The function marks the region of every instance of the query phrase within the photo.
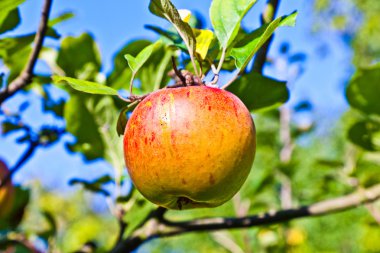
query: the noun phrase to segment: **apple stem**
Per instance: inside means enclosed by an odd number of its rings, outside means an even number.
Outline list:
[[[180,80],[183,84],[185,87],[186,85],[186,80],[184,76],[182,74],[180,70],[178,70],[175,59],[173,56],[171,57],[173,68],[173,69],[175,73]]]
[[[200,86],[204,85],[204,84],[201,79],[201,78],[195,75],[189,71],[181,69],[178,69],[174,57],[172,57],[172,62],[173,68],[175,75],[172,75],[173,78],[176,79],[176,83],[166,87],[171,88],[183,87],[192,86]]]
[[[190,199],[189,199],[185,197],[179,197],[177,200],[177,206],[179,210],[182,210],[183,205],[187,205],[186,204],[190,203]]]

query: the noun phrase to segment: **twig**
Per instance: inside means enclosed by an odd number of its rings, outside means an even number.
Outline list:
[[[271,43],[273,39],[273,34],[260,49],[257,53],[256,56],[253,66],[253,70],[261,74],[263,73],[263,68],[266,61],[267,56]],[[261,16],[261,23],[263,24],[267,24],[274,20],[275,17],[279,6],[280,0],[267,0],[267,3],[264,11]]]
[[[0,188],[4,186],[12,177],[22,166],[25,162],[29,160],[36,150],[40,143],[37,141],[31,141],[29,147],[19,160],[10,171],[4,178],[3,180],[0,180]]]
[[[171,57],[173,69],[176,75],[180,80],[183,84],[185,87],[186,85],[186,80],[184,76],[182,74],[180,70],[178,70],[175,60],[175,59],[173,56]]]
[[[294,148],[292,141],[290,125],[291,117],[291,112],[289,108],[285,105],[279,109],[280,115],[280,136],[281,146],[280,155],[280,160],[282,164],[288,164],[291,160]],[[291,182],[287,175],[282,174],[281,181],[281,194],[280,192],[281,199],[281,207],[285,209],[292,207],[292,189]]]
[[[214,64],[211,61],[211,69],[214,75],[213,79],[208,83],[205,85],[209,86],[213,86],[217,84],[219,80],[219,74],[221,70],[225,59],[226,53],[226,48],[223,48],[222,54],[218,64],[218,65],[217,69]]]
[[[190,221],[176,222],[168,221],[163,217],[160,219],[156,217],[146,219],[140,229],[136,231],[133,235],[120,243],[111,251],[112,253],[131,252],[137,248],[145,242],[155,238],[173,236],[185,233],[200,231],[213,231],[226,229],[245,228],[265,225],[285,222],[300,218],[320,216],[344,211],[365,204],[374,202],[380,198],[380,184],[365,190],[361,190],[351,194],[344,196],[327,200],[298,208],[288,209],[276,211],[271,211],[263,214],[238,218],[212,218],[198,219]]]
[[[226,89],[228,87],[241,76],[240,75],[239,73],[234,76],[234,77],[221,87],[221,89]]]
[[[2,90],[0,93],[0,105],[7,99],[12,96],[18,91],[22,89],[32,81],[33,75],[34,70],[39,54],[41,50],[46,33],[48,21],[52,3],[52,0],[45,0],[42,10],[41,18],[37,32],[35,36],[34,42],[34,46],[30,55],[27,63],[20,75],[9,84],[6,89]]]
[[[123,236],[126,229],[128,225],[123,219],[125,214],[125,212],[122,207],[121,207],[117,214],[117,217],[119,225],[119,232],[116,243],[120,243],[123,239]]]

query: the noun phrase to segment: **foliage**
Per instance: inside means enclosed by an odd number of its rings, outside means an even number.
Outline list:
[[[14,138],[32,156],[37,149],[64,144],[69,152],[79,154],[87,161],[107,161],[112,170],[98,179],[74,178],[69,182],[75,192],[64,194],[41,188],[37,182],[16,187],[16,200],[9,216],[0,218],[0,251],[15,247],[16,252],[32,252],[25,246],[29,242],[44,251],[59,252],[75,252],[87,246],[95,248],[95,252],[108,252],[115,244],[121,224],[126,224],[124,238],[133,234],[149,213],[156,208],[134,189],[125,171],[121,139],[128,117],[143,96],[172,84],[170,73],[173,67],[170,61],[173,56],[179,56],[173,63],[196,74],[209,86],[218,75],[227,77],[218,82],[219,88],[229,82],[226,78],[237,78],[226,89],[239,97],[254,115],[257,132],[257,155],[251,174],[241,190],[231,201],[217,208],[185,211],[169,211],[166,216],[171,220],[188,220],[202,217],[243,216],[282,208],[287,205],[284,195],[290,194],[292,206],[302,206],[331,197],[338,196],[379,183],[380,102],[378,98],[380,66],[372,63],[379,60],[379,3],[375,0],[340,0],[343,4],[353,3],[362,14],[360,29],[350,24],[356,16],[339,13],[330,0],[315,0],[318,13],[329,13],[335,27],[349,35],[357,71],[347,86],[345,92],[350,108],[341,118],[321,134],[319,122],[324,119],[316,118],[306,127],[293,119],[300,115],[313,115],[313,108],[309,101],[299,101],[294,107],[286,103],[291,93],[285,82],[253,72],[250,67],[255,55],[280,26],[295,26],[297,12],[280,17],[250,32],[241,24],[244,17],[256,5],[254,0],[213,0],[210,7],[211,27],[205,27],[189,10],[178,10],[170,0],[150,0],[149,11],[169,21],[170,27],[149,26],[157,35],[157,40],[135,39],[129,41],[115,53],[111,72],[104,76],[99,48],[95,39],[90,33],[60,38],[59,48],[45,44],[39,59],[49,66],[49,76],[37,70],[31,83],[24,89],[26,96],[37,96],[46,114],[53,114],[57,122],[64,122],[64,126],[43,124],[36,128],[24,114],[29,105],[27,101],[12,111],[0,108],[1,138]],[[181,236],[154,240],[139,248],[138,252],[161,252],[165,251],[206,252],[378,252],[380,248],[378,225],[366,208],[362,207],[355,210],[323,218],[307,219],[247,229],[194,233]],[[19,7],[23,1],[3,0],[0,4],[0,61],[8,71],[1,79],[4,90],[22,71],[33,47],[34,33],[8,36],[7,32],[15,30],[21,21]],[[47,37],[57,41],[59,35],[54,26],[73,17],[70,11],[49,20]],[[291,140],[290,147],[283,138],[284,107],[292,114],[286,126]],[[280,156],[287,148],[292,151],[288,161]],[[57,99],[56,92],[65,94]],[[293,64],[288,58],[287,65]]]

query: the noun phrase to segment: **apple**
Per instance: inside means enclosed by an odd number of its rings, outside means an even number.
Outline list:
[[[156,204],[171,209],[188,209],[200,207],[216,207],[231,199],[241,187],[249,174],[254,160],[256,145],[256,135],[254,123],[250,113],[240,99],[231,93],[222,89],[205,86],[189,86],[187,87],[161,89],[147,96],[134,110],[126,126],[124,137],[124,156],[128,172],[134,185],[147,199]]]
[[[11,210],[13,204],[14,196],[14,188],[12,183],[10,179],[5,185],[0,188],[0,218],[1,218],[8,214]],[[2,181],[9,172],[7,165],[2,161],[0,159],[0,182]]]

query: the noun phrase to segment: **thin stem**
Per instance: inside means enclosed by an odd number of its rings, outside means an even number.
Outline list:
[[[180,79],[184,86],[186,86],[186,80],[184,76],[182,74],[178,69],[175,61],[175,59],[173,56],[171,57],[173,69],[177,77]]]
[[[220,72],[225,59],[226,54],[226,50],[227,49],[223,48],[222,54],[220,59],[218,65],[217,69],[215,69],[215,65],[213,64],[211,64],[211,68],[214,75],[214,76],[210,83],[205,84],[211,86],[212,86],[217,84],[219,80],[219,72]]]
[[[240,77],[240,73],[237,74],[224,85],[220,88],[222,89],[226,89],[228,87],[235,81]]]
[[[226,54],[226,48],[223,48],[221,57],[219,61],[217,71],[216,69],[216,74],[220,74],[218,73],[220,72],[224,62]]]
[[[18,77],[11,82],[5,89],[0,92],[0,105],[7,99],[12,96],[18,91],[22,89],[30,83],[34,74],[34,70],[40,51],[41,51],[44,40],[46,34],[48,21],[51,9],[52,4],[52,0],[45,0],[42,10],[41,17],[39,25],[34,41],[34,46],[27,62],[23,70]]]
[[[128,103],[132,102],[130,99],[126,98],[125,98],[119,94],[118,95],[117,94],[118,98]]]
[[[130,88],[129,93],[130,91],[130,96],[133,96],[133,84],[135,76],[136,73],[134,72],[132,72],[132,74],[130,82]]]
[[[4,179],[0,181],[0,188],[3,187],[22,166],[25,162],[29,160],[34,153],[38,146],[39,146],[39,142],[37,141],[31,141],[30,144],[28,148],[18,161],[14,166],[4,178]]]
[[[190,57],[194,70],[196,76],[199,76],[199,73],[196,64],[194,56],[194,52],[190,46],[183,33],[179,27],[173,23],[173,25],[176,29],[179,34],[183,40],[185,44],[188,49]],[[165,14],[165,16],[167,20],[171,20],[169,16]]]
[[[116,243],[120,243],[123,239],[123,236],[126,229],[128,225],[123,219],[125,214],[125,212],[121,206],[120,209],[118,212],[117,217],[119,225],[119,231]]]

